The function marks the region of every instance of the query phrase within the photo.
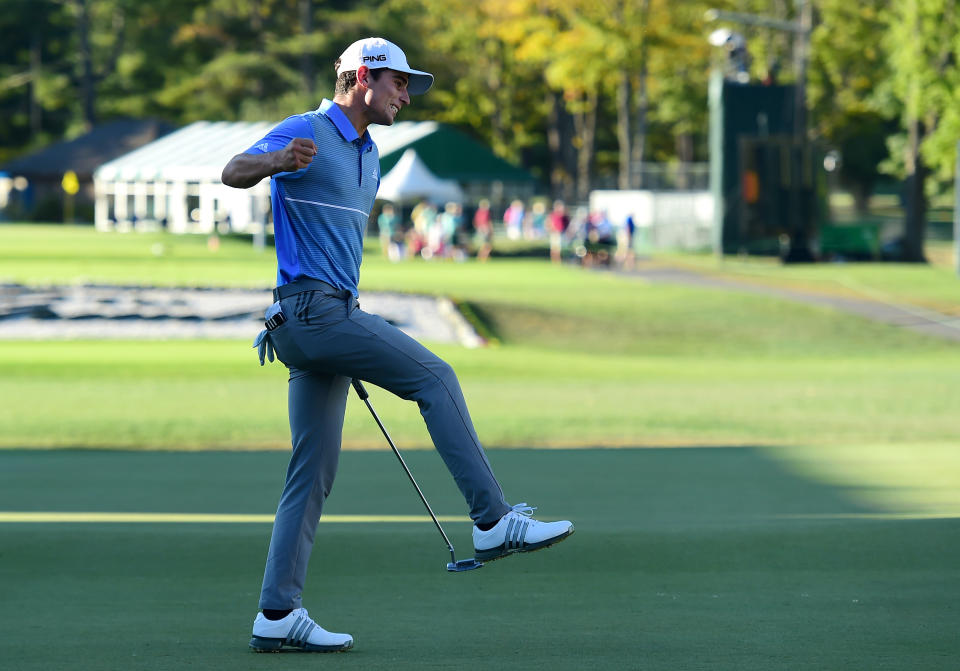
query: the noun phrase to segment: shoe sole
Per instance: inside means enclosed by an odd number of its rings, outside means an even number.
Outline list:
[[[322,653],[339,652],[343,652],[353,648],[353,639],[344,644],[332,646],[323,646],[306,643],[302,645],[285,644],[285,639],[253,636],[250,641],[249,646],[254,652],[271,652],[278,653],[284,651],[317,652]]]
[[[507,549],[502,545],[495,548],[484,550],[475,550],[475,559],[485,563],[493,561],[512,555],[512,554],[533,552],[544,549],[564,540],[574,533],[575,529],[572,525],[569,530],[563,534],[534,544],[528,544],[520,548]]]

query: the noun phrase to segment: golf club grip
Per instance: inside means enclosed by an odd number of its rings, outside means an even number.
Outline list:
[[[369,397],[369,395],[362,383],[358,378],[352,378],[352,384],[358,395],[361,400],[367,400]]]

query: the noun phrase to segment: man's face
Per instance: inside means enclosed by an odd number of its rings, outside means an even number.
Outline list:
[[[366,75],[367,88],[364,98],[367,108],[367,116],[371,124],[392,125],[401,108],[411,102],[407,89],[409,78],[407,74],[388,69],[382,69],[378,78],[374,79],[372,72],[368,71]],[[358,71],[358,78],[363,74]]]

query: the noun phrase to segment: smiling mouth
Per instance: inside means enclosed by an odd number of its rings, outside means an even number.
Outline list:
[[[395,116],[399,113],[400,109],[398,106],[392,104],[391,103],[390,108],[393,112]]]

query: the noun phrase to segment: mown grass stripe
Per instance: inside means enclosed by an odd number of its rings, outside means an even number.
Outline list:
[[[113,512],[26,512],[0,511],[0,523],[246,523],[272,523],[275,519],[273,514],[221,514],[199,513],[135,513]],[[431,521],[430,517],[425,515],[324,515],[320,521],[327,523],[422,523]],[[468,522],[469,518],[458,516],[438,516],[441,522]]]
[[[775,519],[812,520],[925,520],[956,519],[960,518],[960,512],[899,513],[895,512],[882,512],[880,513],[834,513],[812,514],[793,514],[777,515]]]

